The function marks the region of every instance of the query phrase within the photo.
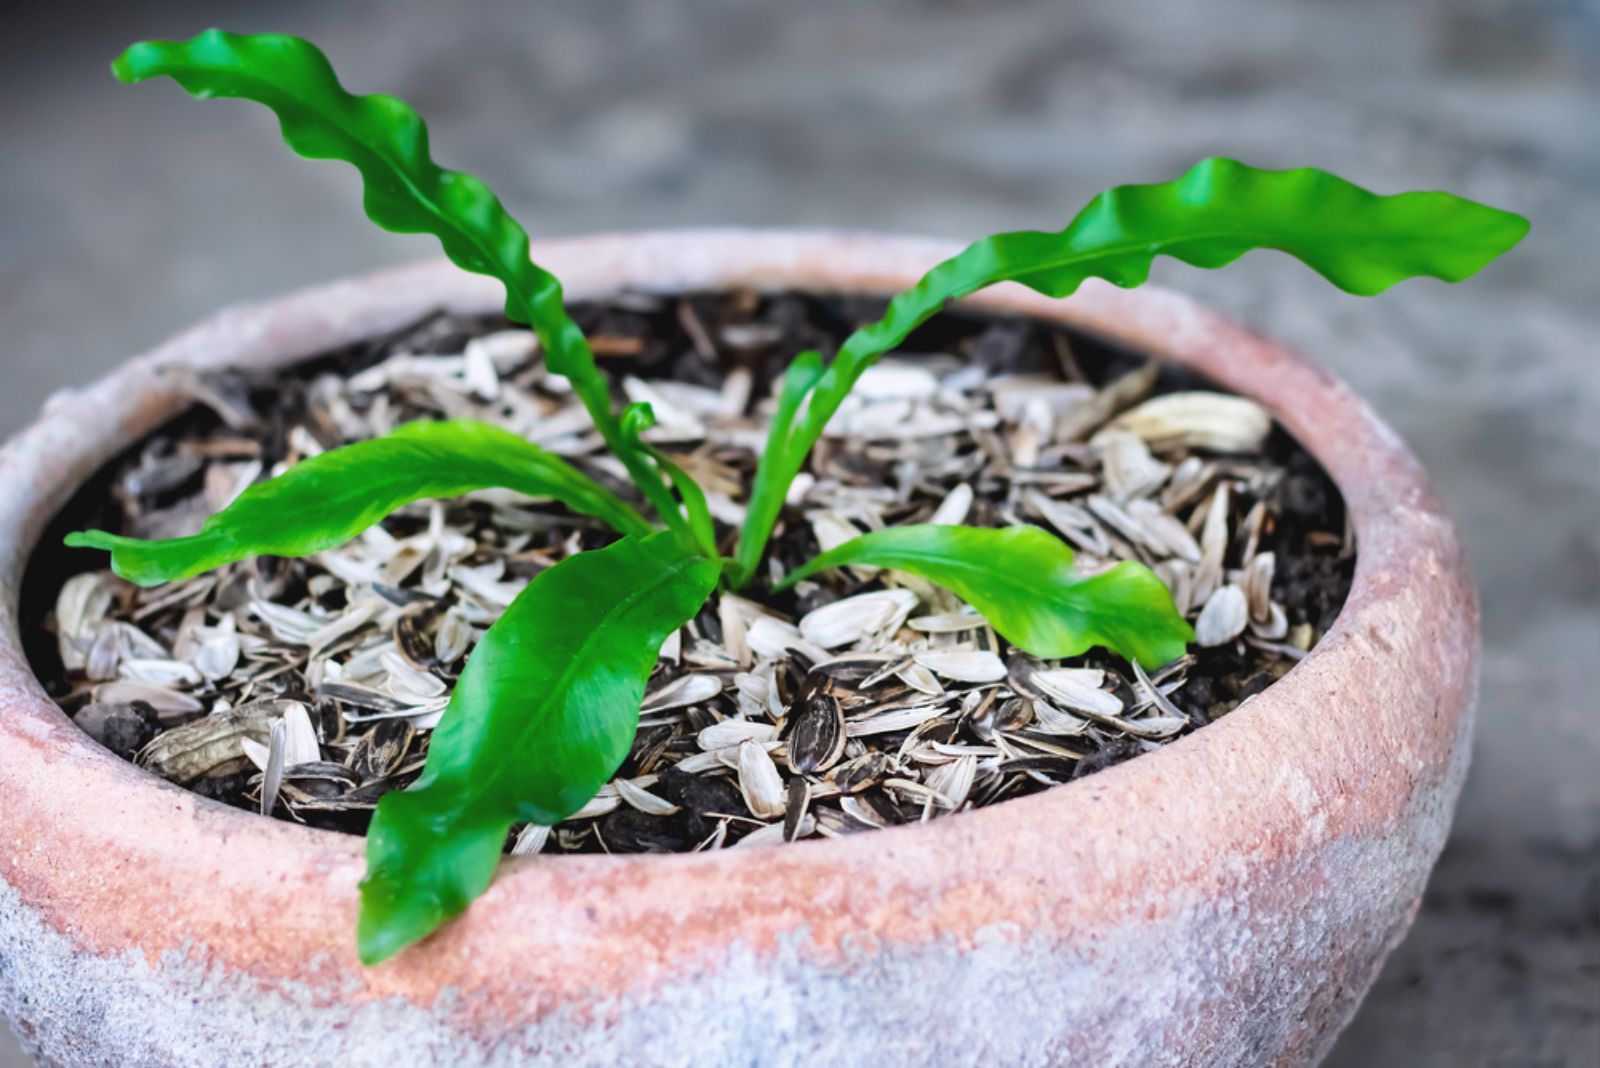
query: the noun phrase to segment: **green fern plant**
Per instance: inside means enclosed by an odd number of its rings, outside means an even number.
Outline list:
[[[481,180],[434,164],[421,116],[398,98],[346,93],[320,50],[296,37],[208,32],[186,41],[136,43],[112,67],[125,83],[169,76],[194,96],[253,99],[276,112],[288,147],[304,157],[348,161],[363,177],[366,215],[385,230],[434,235],[454,264],[504,283],[507,315],[537,332],[550,370],[569,379],[611,451],[622,461],[651,517],[556,457],[502,429],[462,420],[404,426],[385,438],[329,451],[248,490],[191,537],[147,542],[92,530],[69,536],[70,545],[109,550],[115,572],[141,585],[168,582],[258,554],[300,556],[335,546],[409,501],[501,486],[549,497],[612,526],[619,537],[608,547],[570,557],[536,577],[477,644],[433,736],[424,773],[410,789],[383,797],[369,830],[358,937],[362,960],[381,962],[459,913],[489,885],[510,827],[519,822],[557,823],[583,806],[614,773],[631,746],[645,685],[663,641],[693,616],[719,586],[744,587],[756,576],[786,494],[824,428],[866,368],[951,301],[1006,280],[1061,298],[1092,276],[1126,287],[1141,285],[1158,254],[1212,269],[1262,247],[1290,253],[1348,293],[1372,294],[1415,275],[1459,282],[1513,246],[1528,229],[1523,218],[1438,191],[1378,196],[1319,169],[1263,171],[1226,159],[1206,159],[1174,182],[1116,187],[1097,196],[1061,231],[1005,233],[977,241],[891,301],[883,317],[851,333],[831,359],[806,351],[786,371],[742,528],[729,556],[720,555],[706,501],[692,480],[640,439],[652,416],[642,405],[620,410],[581,330],[564,309],[560,282],[530,259],[529,238]],[[1089,577],[1077,572],[1070,548],[1042,529],[909,526],[863,535],[784,577],[785,585],[831,566],[868,563],[917,574],[967,599],[1010,643],[1041,657],[1066,657],[1099,646],[1153,668],[1183,654],[1193,634],[1158,577],[1135,562]]]

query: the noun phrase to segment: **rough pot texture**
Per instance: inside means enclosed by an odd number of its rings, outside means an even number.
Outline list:
[[[435,261],[220,314],[88,389],[60,396],[0,454],[0,1009],[46,1064],[168,1065],[263,1064],[933,1064],[1255,1065],[1311,1063],[1326,1051],[1414,914],[1464,777],[1476,683],[1478,609],[1454,529],[1413,456],[1358,396],[1322,370],[1169,292],[1091,284],[1065,302],[1001,287],[971,305],[1056,320],[1152,351],[1266,403],[1328,470],[1345,496],[1360,546],[1353,589],[1333,630],[1288,676],[1196,735],[1078,783],[929,824],[774,848],[667,856],[515,858],[461,921],[385,966],[363,970],[353,952],[362,840],[233,811],[153,778],[92,743],[47,698],[22,654],[15,606],[23,569],[44,525],[94,469],[186,403],[162,381],[162,366],[277,365],[401,325],[433,307],[480,313],[499,306],[496,285]],[[580,300],[628,287],[669,292],[739,286],[892,293],[952,250],[940,243],[859,235],[713,231],[592,237],[541,245],[540,257]]]

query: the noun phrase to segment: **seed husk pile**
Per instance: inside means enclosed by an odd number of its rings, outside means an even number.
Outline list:
[[[1043,663],[1012,647],[951,593],[908,574],[862,567],[816,577],[779,596],[757,587],[718,598],[665,644],[642,706],[635,744],[618,774],[583,810],[555,827],[519,827],[506,845],[512,852],[689,851],[838,835],[935,818],[1059,785],[1169,743],[1227,714],[1289,670],[1330,627],[1347,593],[1355,549],[1336,490],[1315,462],[1255,404],[1101,341],[1043,324],[951,311],[929,322],[898,355],[867,371],[795,484],[765,565],[769,580],[862,532],[905,523],[1038,524],[1067,540],[1087,573],[1132,558],[1156,570],[1198,632],[1191,654],[1152,673],[1107,653]],[[611,535],[556,504],[490,491],[406,508],[349,544],[302,561],[262,557],[154,590],[114,578],[94,554],[41,550],[25,602],[36,667],[72,718],[98,741],[159,776],[235,806],[315,826],[362,832],[380,796],[414,780],[471,647],[535,573]],[[501,320],[434,316],[393,335],[316,358],[281,376],[173,373],[197,407],[114,462],[61,516],[60,527],[96,525],[146,537],[187,534],[246,487],[309,455],[419,419],[462,416],[497,422],[560,454],[625,494],[625,479],[562,379],[546,374],[534,336]],[[623,398],[652,403],[659,423],[648,434],[701,484],[724,536],[740,522],[777,375],[798,350],[831,347],[881,305],[857,298],[740,292],[673,297],[632,294],[575,309]]]

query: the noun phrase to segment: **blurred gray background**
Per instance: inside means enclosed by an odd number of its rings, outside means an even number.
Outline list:
[[[429,241],[383,234],[364,222],[349,169],[292,159],[267,113],[249,104],[194,103],[169,84],[119,88],[105,67],[135,37],[186,36],[208,26],[301,33],[322,43],[352,89],[401,94],[428,115],[439,160],[486,177],[537,237],[603,228],[733,224],[877,228],[970,238],[1002,228],[1056,228],[1103,185],[1170,178],[1204,155],[1231,154],[1262,166],[1321,165],[1380,191],[1443,187],[1530,215],[1532,236],[1506,260],[1460,288],[1415,281],[1372,301],[1346,297],[1284,259],[1261,253],[1218,275],[1162,264],[1155,275],[1311,352],[1369,396],[1430,466],[1462,525],[1484,595],[1486,652],[1476,759],[1452,837],[1417,921],[1331,1058],[1335,1066],[1600,1065],[1600,710],[1590,682],[1600,654],[1600,11],[1591,0],[1464,0],[1457,2],[1122,0],[1117,3],[594,0],[570,3],[280,2],[10,5],[0,19],[0,432],[20,428],[52,390],[83,382],[219,306],[434,253]],[[0,1027],[0,1067],[24,1063]]]

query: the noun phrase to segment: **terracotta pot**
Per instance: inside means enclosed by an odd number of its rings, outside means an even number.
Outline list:
[[[479,313],[499,306],[497,287],[435,261],[220,314],[89,388],[60,396],[0,454],[0,1009],[48,1064],[295,1064],[955,1064],[1238,1065],[1309,1063],[1324,1054],[1414,915],[1466,770],[1478,644],[1477,605],[1453,527],[1413,456],[1361,399],[1324,371],[1169,292],[1091,284],[1066,302],[1001,288],[972,304],[1059,321],[1153,351],[1264,402],[1327,468],[1346,497],[1360,545],[1354,588],[1333,632],[1280,682],[1197,735],[1079,783],[930,824],[765,850],[665,856],[516,858],[461,921],[385,966],[363,970],[352,951],[362,840],[244,814],[159,781],[96,746],[48,700],[21,653],[15,609],[21,573],[45,523],[96,467],[185,405],[160,376],[164,365],[271,367],[398,326],[434,306]],[[711,231],[595,237],[542,244],[538,252],[578,299],[632,287],[667,292],[737,286],[889,293],[951,251],[941,243],[856,235]]]

